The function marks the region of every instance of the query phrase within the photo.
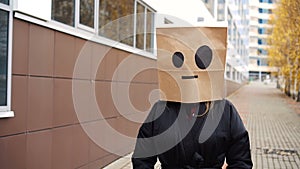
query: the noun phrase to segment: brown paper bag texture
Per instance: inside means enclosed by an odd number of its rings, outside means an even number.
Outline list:
[[[157,47],[159,87],[161,91],[161,100],[189,103],[218,100],[225,97],[224,74],[226,61],[227,41],[227,27],[175,27],[173,28],[157,28]]]

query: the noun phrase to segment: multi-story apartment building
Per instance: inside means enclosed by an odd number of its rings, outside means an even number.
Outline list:
[[[262,81],[266,79],[271,77],[271,72],[276,71],[276,68],[268,66],[268,55],[267,50],[268,46],[267,41],[267,37],[271,32],[270,30],[271,26],[269,22],[270,17],[272,14],[275,7],[275,0],[254,0],[250,2],[250,43],[249,66],[249,74],[250,80],[257,80]]]
[[[226,77],[229,79],[239,82],[245,82],[248,78],[248,71],[249,41],[249,0],[229,0],[228,3],[227,11],[228,33],[228,52],[227,56],[228,58],[227,62]]]

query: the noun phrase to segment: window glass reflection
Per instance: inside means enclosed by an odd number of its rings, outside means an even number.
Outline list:
[[[82,24],[88,26],[92,28],[94,28],[94,0],[80,0],[80,24]]]
[[[128,45],[133,46],[133,37],[134,23],[133,25],[134,19],[133,15],[134,13],[134,0],[113,1],[109,0],[101,0],[99,4],[99,35],[112,39],[116,41],[124,43]]]
[[[52,0],[52,19],[65,24],[72,26],[74,26],[74,18],[75,4],[75,0]]]
[[[9,12],[1,10],[0,11],[0,106],[6,106],[7,104],[7,78],[8,60],[8,42],[9,18]]]
[[[149,10],[147,10],[147,28],[146,32],[147,30],[146,39],[146,51],[153,52],[154,42],[154,13]]]
[[[3,4],[9,5],[9,0],[0,0],[0,3],[4,3]]]
[[[138,3],[137,4],[137,13],[136,30],[137,30],[136,35],[136,47],[140,49],[144,49],[144,45],[145,29],[145,7],[142,5]]]
[[[218,5],[217,9],[218,7],[217,12],[218,12],[217,17],[218,21],[224,21],[225,19],[225,0],[218,0]]]

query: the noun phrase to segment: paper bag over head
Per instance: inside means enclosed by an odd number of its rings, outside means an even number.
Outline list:
[[[159,87],[161,91],[161,100],[189,103],[218,100],[224,98],[225,96],[224,74],[226,61],[227,41],[227,27],[176,27],[172,28],[157,28],[157,47]]]

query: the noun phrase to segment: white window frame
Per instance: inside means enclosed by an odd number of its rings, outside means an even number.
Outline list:
[[[98,17],[99,7],[98,9],[99,5],[99,0],[94,0],[94,28],[92,28],[83,24],[80,23],[80,0],[75,0],[75,27],[79,28],[80,29],[85,30],[89,32],[96,33],[98,32]]]
[[[148,7],[143,4],[144,8],[145,6],[144,12],[144,16],[145,14],[144,19],[145,19],[144,22],[144,44],[143,51],[144,49],[146,52],[147,48],[146,50],[147,47],[147,43],[146,45],[147,41],[147,29],[148,17],[147,19],[148,15],[147,17],[148,12],[147,14],[148,8]]]
[[[52,29],[67,33],[71,35],[85,39],[91,40],[91,41],[109,46],[112,46],[121,50],[122,50],[156,60],[157,59],[156,55],[157,55],[155,48],[156,44],[155,27],[155,13],[156,11],[147,4],[141,0],[134,0],[134,13],[136,17],[136,7],[135,5],[137,1],[143,5],[149,11],[153,12],[154,18],[152,29],[153,29],[154,33],[152,45],[153,45],[153,51],[147,51],[146,49],[142,49],[136,48],[135,40],[136,26],[136,18],[134,18],[134,30],[133,35],[134,33],[133,45],[129,45],[121,43],[105,37],[98,34],[99,30],[99,6],[100,0],[95,0],[95,12],[94,17],[95,21],[95,28],[93,29],[89,27],[79,23],[79,4],[79,0],[75,0],[74,19],[74,26],[62,23],[53,19],[50,19],[46,22],[42,20],[36,19],[36,17],[32,17],[23,13],[15,12],[14,17],[29,21]]]
[[[11,111],[11,88],[12,70],[12,37],[13,23],[12,0],[10,0],[8,5],[1,3],[0,4],[0,9],[5,11],[9,12],[9,20],[8,43],[8,61],[7,80],[7,105],[5,106],[0,106],[0,118],[14,117],[14,113],[15,112]]]
[[[144,7],[144,41],[143,45],[144,45],[142,50],[146,51],[148,52],[150,51],[147,51],[147,24],[148,19],[147,16],[148,18],[147,12],[148,10],[152,12],[154,14],[155,12],[141,1],[137,0],[135,0],[134,11],[135,16],[134,19],[134,45],[132,45],[136,48],[137,48],[136,45],[136,33],[137,29],[136,27],[137,17],[136,13],[137,15],[137,5],[138,3]],[[151,31],[154,31],[155,24],[154,22],[151,29],[154,29]],[[153,44],[152,44],[153,46],[155,45]],[[154,42],[154,39],[153,40]]]
[[[126,45],[134,48],[137,50],[141,50],[154,54],[154,52],[151,52],[146,50],[147,46],[147,20],[147,12],[148,10],[154,13],[155,15],[155,11],[142,1],[138,0],[135,0],[134,3],[134,28],[133,32],[134,31],[133,35],[134,35],[133,43],[132,47],[131,45]],[[74,14],[75,12],[74,21],[74,26],[66,25],[57,21],[53,20],[51,21],[53,22],[63,26],[64,25],[67,27],[72,27],[76,29],[82,30],[95,34],[96,36],[100,36],[98,35],[99,27],[99,6],[100,0],[94,0],[94,28],[92,28],[83,24],[80,23],[80,0],[75,0],[75,9]],[[136,15],[137,11],[137,5],[138,3],[144,6],[144,32],[145,32],[144,37],[144,44],[143,49],[140,49],[136,47],[136,25],[137,19]],[[154,32],[155,23],[154,22],[152,28]],[[101,38],[105,38],[107,37],[103,37]],[[153,46],[156,44],[152,44]]]

